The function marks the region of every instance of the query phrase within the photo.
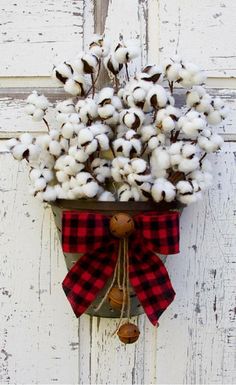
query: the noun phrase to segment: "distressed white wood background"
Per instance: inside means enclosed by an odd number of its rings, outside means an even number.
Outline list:
[[[49,75],[53,63],[57,63],[79,51],[88,40],[94,29],[94,5],[92,0],[70,0],[32,1],[0,0],[0,87],[0,173],[0,304],[0,383],[31,384],[195,384],[236,384],[235,350],[236,340],[235,268],[236,264],[236,155],[236,94],[235,87],[236,55],[234,39],[236,35],[234,15],[236,6],[234,0],[175,0],[96,0],[95,5],[95,18],[97,29],[102,28],[100,8],[104,11],[105,29],[115,39],[122,33],[127,37],[137,37],[141,39],[143,50],[143,62],[148,58],[152,62],[177,53],[197,62],[208,71],[208,84],[213,87],[213,92],[227,99],[233,110],[225,128],[218,130],[225,135],[226,142],[223,151],[214,158],[215,180],[214,186],[200,203],[185,209],[181,219],[181,253],[168,259],[167,265],[177,294],[175,301],[161,318],[161,326],[155,330],[143,315],[138,320],[142,335],[136,345],[122,346],[115,337],[111,337],[117,321],[82,316],[78,322],[73,315],[60,286],[66,270],[50,208],[42,205],[27,193],[28,173],[26,166],[15,161],[4,150],[4,141],[9,137],[19,136],[19,131],[43,132],[45,128],[40,124],[33,126],[21,111],[28,90],[19,87],[54,87]]]

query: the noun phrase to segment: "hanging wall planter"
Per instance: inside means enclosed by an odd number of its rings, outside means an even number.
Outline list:
[[[86,53],[82,52],[73,60],[57,66],[53,71],[53,76],[71,97],[52,106],[45,96],[34,91],[27,99],[26,112],[36,121],[44,121],[49,133],[34,137],[26,133],[8,142],[9,149],[17,160],[26,160],[30,166],[31,194],[43,201],[50,202],[61,239],[67,265],[69,271],[63,283],[63,288],[77,317],[84,313],[105,317],[120,317],[117,333],[122,342],[131,343],[137,340],[139,333],[137,326],[130,323],[130,317],[145,312],[153,325],[157,325],[159,317],[172,301],[175,294],[165,267],[158,255],[179,253],[179,215],[180,207],[196,202],[212,182],[211,166],[206,157],[208,153],[218,152],[223,143],[222,138],[214,132],[216,126],[224,120],[228,111],[221,99],[211,97],[204,87],[205,75],[194,65],[175,56],[161,65],[147,65],[141,69],[137,60],[140,49],[138,42],[120,40],[112,49],[105,36],[95,36]],[[45,115],[50,108],[55,110],[55,121],[49,125]]]

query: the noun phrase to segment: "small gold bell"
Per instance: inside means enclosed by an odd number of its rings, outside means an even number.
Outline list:
[[[123,295],[123,290],[116,286],[110,290],[110,291],[108,295],[108,299],[109,303],[113,309],[120,310],[121,310],[123,303],[124,300],[126,304],[127,302],[127,294],[125,295],[125,299]]]
[[[110,220],[110,232],[111,232],[113,236],[120,238],[128,237],[134,230],[135,226],[133,218],[129,215],[125,213],[118,213],[113,216]]]
[[[117,333],[118,336],[121,341],[126,344],[131,344],[137,341],[139,337],[140,333],[139,329],[138,328],[135,324],[131,323],[128,322],[128,323],[123,324],[119,329]]]

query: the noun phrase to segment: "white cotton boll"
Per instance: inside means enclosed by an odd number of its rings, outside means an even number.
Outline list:
[[[120,64],[114,57],[114,55],[110,55],[104,59],[104,64],[109,74],[116,75],[119,73],[123,66],[123,64]]]
[[[114,93],[114,89],[110,87],[105,87],[101,89],[98,95],[97,102],[99,105],[103,105],[105,101],[105,103],[111,103],[111,101],[113,97]]]
[[[81,129],[78,134],[78,143],[82,146],[87,143],[92,141],[94,137],[90,129],[88,128],[83,128],[85,129]]]
[[[216,110],[212,110],[214,111],[210,111],[206,118],[207,118],[207,122],[212,125],[218,125],[222,120],[220,112]]]
[[[82,187],[83,189],[83,191],[86,197],[90,198],[94,198],[97,195],[99,188],[98,184],[94,181],[93,181],[91,182],[90,182],[86,184]]]
[[[96,151],[98,147],[98,142],[95,138],[94,140],[84,147],[84,150],[86,154],[90,155]]]
[[[55,191],[58,199],[67,199],[67,195],[65,191],[63,189],[61,185],[58,184],[54,186]]]
[[[115,201],[115,198],[111,192],[108,191],[104,191],[99,195],[98,200],[99,201]]]
[[[195,203],[196,202],[198,197],[196,193],[191,193],[193,194],[181,195],[177,195],[177,200],[186,205],[188,205],[192,203]]]
[[[175,155],[180,154],[183,144],[183,142],[181,141],[173,143],[172,143],[168,149],[169,154],[171,155]]]
[[[32,143],[33,139],[32,135],[28,133],[25,133],[19,136],[21,137],[19,138],[22,144],[28,145]]]
[[[69,177],[67,173],[61,170],[56,172],[56,177],[58,181],[58,182],[63,183],[68,181],[69,179]]]
[[[98,110],[98,115],[99,115],[101,119],[107,119],[113,116],[113,115],[115,111],[115,107],[114,109],[113,105],[109,104],[105,104],[103,107],[99,107]]]
[[[34,187],[36,191],[41,191],[45,189],[47,184],[46,180],[42,177],[39,178],[34,181]]]
[[[41,170],[37,169],[32,169],[30,172],[29,176],[32,181],[37,181],[35,180],[39,179],[42,174]]]
[[[12,154],[14,158],[18,160],[22,160],[23,158],[24,153],[28,150],[27,146],[24,144],[19,143],[19,144],[16,145],[12,150]]]
[[[74,133],[74,129],[73,125],[69,122],[68,122],[64,124],[61,130],[61,135],[62,133],[63,137],[67,139],[71,139],[72,138]]]
[[[73,99],[69,98],[71,99],[67,99],[61,102],[57,103],[56,108],[56,110],[60,113],[66,113],[64,114],[74,113],[75,111],[75,106],[73,100]]]
[[[122,64],[127,63],[128,59],[127,61],[128,53],[128,49],[125,47],[120,47],[116,49],[114,53],[114,57],[117,62]]]
[[[157,179],[156,179],[152,187],[151,192],[153,199],[157,202],[161,202],[159,201],[165,200],[166,202],[170,202],[174,200],[176,195],[176,190],[174,185],[170,182],[164,178],[159,178]]]
[[[174,82],[178,80],[180,76],[179,77],[179,72],[182,68],[181,64],[179,62],[175,62],[169,61],[171,62],[166,63],[165,67],[165,71],[167,79],[171,82]]]
[[[139,109],[135,108],[131,108],[128,110],[123,110],[120,116],[121,118],[121,123],[123,123],[129,128],[137,130],[142,124],[144,120],[144,116],[143,112]]]
[[[144,143],[148,141],[151,137],[156,135],[156,130],[152,125],[148,125],[146,126],[142,126],[140,131],[141,135],[141,139]]]
[[[83,96],[85,91],[85,86],[84,79],[81,75],[77,75],[72,78],[67,80],[64,86],[64,90],[72,95],[77,96]]]
[[[37,101],[39,96],[36,90],[35,90],[27,97],[26,102],[27,103],[31,104],[36,105]]]
[[[50,129],[49,135],[52,140],[56,140],[58,141],[60,136],[60,132],[58,130],[54,129],[52,129],[51,131]]]
[[[161,108],[166,106],[167,102],[167,94],[164,88],[161,86],[157,84],[150,89],[147,95],[147,101],[152,107],[157,108]]]
[[[198,157],[194,156],[192,159],[182,158],[179,163],[178,166],[178,170],[181,172],[187,173],[197,169],[199,166],[199,161]]]
[[[47,134],[43,135],[41,135],[36,138],[36,142],[35,143],[40,146],[43,150],[45,150],[49,148],[49,145],[51,141],[51,137]]]
[[[34,111],[33,116],[32,114],[32,119],[35,121],[41,121],[43,118],[45,114],[44,111],[38,108],[37,107]]]
[[[51,201],[55,201],[57,198],[57,192],[54,187],[50,186],[47,186],[46,190],[43,193],[43,200],[50,202]]]
[[[176,188],[178,192],[178,193],[183,194],[188,194],[193,192],[193,188],[192,184],[188,181],[180,181],[176,184]]]
[[[97,135],[96,138],[99,144],[100,149],[103,151],[109,150],[110,146],[109,148],[109,141],[108,137],[104,134],[99,134],[101,135]]]
[[[151,159],[150,161],[152,173],[154,177],[157,175],[158,175],[159,170],[165,170],[169,168],[170,166],[170,156],[167,151],[166,149],[159,147],[161,148],[156,148],[152,153]]]
[[[11,152],[12,150],[19,142],[17,139],[13,138],[10,139],[6,141],[6,145],[7,149],[9,149]]]
[[[135,158],[131,160],[131,164],[132,168],[135,173],[142,173],[146,170],[147,166],[147,162],[143,159],[141,159]]]
[[[68,177],[68,180],[62,183],[62,188],[64,192],[68,193],[68,192],[70,189],[70,182]]]
[[[32,116],[34,113],[36,108],[35,105],[31,104],[27,104],[24,108],[25,113]]]
[[[195,154],[196,152],[196,146],[192,144],[184,144],[182,148],[182,155],[186,158],[187,158]]]
[[[70,78],[73,74],[73,70],[69,63],[64,62],[53,69],[53,71],[52,76],[61,83],[65,83],[66,79]]]
[[[162,130],[167,133],[172,131],[175,127],[175,123],[173,119],[172,118],[168,116],[169,117],[165,117],[162,122]]]
[[[28,146],[29,156],[29,160],[30,162],[33,161],[37,160],[40,154],[41,150],[39,146],[37,145],[31,144]]]
[[[53,155],[57,157],[60,156],[62,148],[61,147],[60,143],[58,141],[54,140],[52,140],[49,145],[49,152]]]
[[[46,181],[47,182],[48,182],[52,181],[54,177],[54,173],[52,172],[53,171],[45,168],[42,170],[42,174],[44,178]]]
[[[43,95],[39,95],[35,103],[35,106],[40,109],[45,110],[49,107],[49,102],[47,98]]]
[[[99,58],[107,56],[109,52],[111,43],[110,44],[110,40],[106,37],[100,36],[102,35],[95,35],[92,42],[91,42],[89,46],[89,50]]]
[[[120,111],[123,107],[121,100],[118,96],[117,97],[116,95],[112,97],[111,102],[111,103],[117,111]]]

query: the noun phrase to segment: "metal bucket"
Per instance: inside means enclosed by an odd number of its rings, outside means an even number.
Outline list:
[[[183,206],[175,202],[169,203],[163,202],[159,203],[151,202],[100,202],[85,200],[58,200],[51,205],[60,240],[61,240],[62,230],[62,214],[63,210],[72,210],[96,212],[109,215],[110,216],[120,212],[129,214],[129,215],[133,216],[143,212],[153,211],[160,212],[172,210],[177,210],[181,212]],[[106,300],[99,310],[95,312],[95,308],[99,305],[111,283],[110,279],[105,286],[100,292],[96,299],[86,311],[86,313],[93,316],[109,318],[120,318],[120,311],[112,308]],[[145,313],[131,286],[130,287],[130,302],[131,306],[130,311],[130,316],[135,316]],[[81,254],[64,253],[67,268],[69,271],[78,260],[81,256]],[[166,256],[158,254],[158,255],[165,263]]]

